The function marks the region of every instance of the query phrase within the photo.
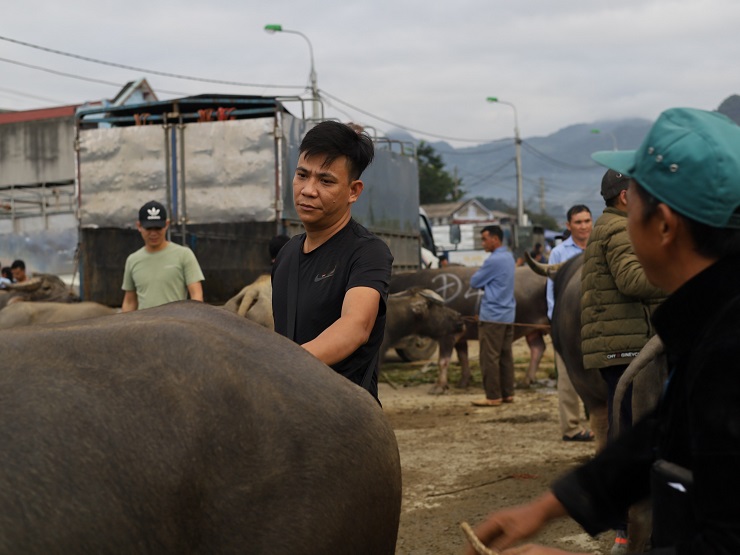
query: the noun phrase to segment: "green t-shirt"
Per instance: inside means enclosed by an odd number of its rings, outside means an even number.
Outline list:
[[[136,291],[138,300],[138,309],[150,308],[171,302],[188,299],[187,285],[204,280],[203,274],[194,253],[188,248],[170,242],[163,250],[153,253],[149,252],[143,247],[129,256],[126,261],[122,289],[126,291]]]

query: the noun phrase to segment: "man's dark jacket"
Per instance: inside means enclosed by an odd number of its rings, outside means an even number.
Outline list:
[[[552,490],[572,517],[590,533],[595,534],[613,527],[631,504],[651,496],[657,511],[676,508],[661,506],[661,497],[651,493],[650,474],[653,462],[661,458],[693,472],[693,489],[686,495],[689,517],[672,523],[672,530],[654,528],[653,537],[673,538],[653,546],[653,553],[704,554],[740,554],[740,257],[729,257],[719,261],[691,279],[669,297],[655,312],[654,323],[667,351],[670,375],[662,398],[657,409],[590,462],[555,482]]]

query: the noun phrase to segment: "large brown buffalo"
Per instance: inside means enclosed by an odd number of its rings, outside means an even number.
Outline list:
[[[115,314],[117,310],[95,302],[66,303],[38,301],[40,302],[13,302],[0,311],[0,329],[29,325],[64,322]]]
[[[3,369],[0,375],[0,552],[32,554],[61,553],[187,553],[394,554],[401,501],[400,459],[394,435],[375,399],[292,342],[224,310],[196,302],[184,301],[151,309],[64,324],[6,330],[0,336]]]
[[[477,268],[460,266],[451,266],[438,269],[428,269],[415,272],[398,273],[392,276],[390,289],[392,293],[415,287],[421,287],[433,290],[443,298],[447,306],[461,313],[466,319],[466,333],[461,337],[448,336],[439,339],[440,351],[440,359],[448,358],[455,346],[462,368],[462,377],[457,387],[465,387],[469,384],[470,376],[467,351],[467,339],[478,339],[476,319],[482,295],[482,290],[470,288],[470,278]],[[526,337],[530,350],[530,363],[526,375],[527,383],[534,381],[537,368],[544,353],[545,345],[543,336],[549,329],[545,291],[546,279],[525,267],[518,267],[515,271],[515,287],[516,309],[514,338]],[[447,388],[446,375],[438,379],[439,388],[434,392],[441,393]]]

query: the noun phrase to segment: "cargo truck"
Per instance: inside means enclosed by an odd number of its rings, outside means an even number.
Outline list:
[[[303,136],[316,122],[303,117],[303,105],[295,99],[224,95],[202,95],[130,106],[81,110],[77,115],[75,128],[76,190],[78,205],[80,286],[81,297],[119,307],[122,300],[121,284],[126,257],[143,245],[135,226],[139,206],[150,200],[159,200],[169,209],[171,240],[193,249],[205,274],[204,293],[206,302],[221,304],[261,274],[271,271],[267,243],[276,234],[292,235],[303,231],[292,200],[292,181]],[[352,210],[353,217],[387,242],[394,256],[394,271],[419,269],[420,263],[420,222],[418,168],[414,145],[372,135],[377,155],[363,175],[364,191]],[[297,106],[300,117],[288,110],[287,106]]]

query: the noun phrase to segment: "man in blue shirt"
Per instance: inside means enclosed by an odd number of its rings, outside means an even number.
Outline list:
[[[514,401],[514,370],[512,346],[516,304],[514,294],[515,261],[509,249],[503,245],[503,232],[499,226],[493,225],[484,227],[481,233],[482,244],[485,251],[491,253],[480,268],[471,276],[470,283],[471,287],[484,290],[479,313],[480,362],[486,399],[472,402],[476,406],[499,406],[504,402],[509,403]]]
[[[594,439],[593,433],[582,426],[580,419],[580,399],[573,386],[564,363],[559,353],[555,352],[555,360],[558,373],[557,389],[558,393],[559,417],[563,441],[590,441]],[[569,237],[550,252],[549,264],[555,264],[560,263],[583,253],[586,246],[593,227],[592,216],[589,208],[584,205],[575,205],[568,210],[566,227],[571,233]],[[548,318],[552,320],[554,305],[553,281],[548,278],[546,291],[548,311]]]

